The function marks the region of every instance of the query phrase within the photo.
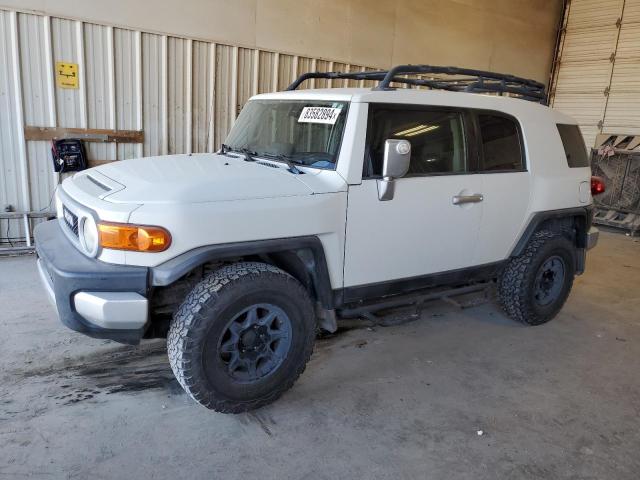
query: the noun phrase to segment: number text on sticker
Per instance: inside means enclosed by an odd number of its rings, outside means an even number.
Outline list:
[[[304,107],[299,117],[298,122],[301,123],[308,123],[335,124],[342,110],[341,108],[323,107]]]

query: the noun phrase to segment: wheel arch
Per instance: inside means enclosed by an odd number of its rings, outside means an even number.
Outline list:
[[[516,244],[511,253],[511,257],[517,256],[522,254],[534,233],[543,229],[547,229],[566,232],[570,231],[574,232],[573,239],[577,248],[586,248],[586,243],[587,233],[591,225],[592,215],[592,207],[578,207],[574,208],[548,211],[535,213]]]
[[[570,239],[576,248],[576,270],[578,274],[584,272],[585,254],[587,243],[587,235],[592,222],[593,212],[593,206],[555,210],[535,213],[516,244],[509,257],[516,257],[523,254],[528,244],[535,233],[545,229],[561,232]]]
[[[189,273],[206,264],[213,262],[236,261],[240,259],[254,258],[275,265],[290,274],[304,285],[309,291],[312,297],[327,309],[333,309],[333,293],[323,245],[317,236],[306,236],[280,239],[240,242],[227,244],[203,246],[184,253],[160,265],[150,268],[150,285],[162,287],[170,285]]]

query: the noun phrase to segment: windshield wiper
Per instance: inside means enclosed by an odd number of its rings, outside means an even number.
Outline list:
[[[295,164],[291,161],[289,157],[283,154],[262,153],[261,156],[283,162],[288,166],[288,170],[292,173],[297,174],[302,174],[303,172],[297,168]]]
[[[244,161],[253,162],[257,160],[253,157],[258,154],[254,151],[250,150],[246,148],[234,148],[230,146],[225,144],[221,144],[221,148],[220,153],[224,155],[230,152],[239,153],[244,154]]]
[[[246,148],[243,148],[239,150],[239,152],[244,154],[245,160],[245,161],[254,162],[257,160],[253,157],[258,154],[257,153]]]

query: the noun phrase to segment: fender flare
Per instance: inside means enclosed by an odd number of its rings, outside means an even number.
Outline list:
[[[576,230],[575,244],[581,253],[578,259],[578,271],[584,268],[584,254],[587,244],[587,234],[591,225],[593,217],[593,206],[589,205],[584,207],[577,207],[565,209],[553,210],[535,213],[511,252],[510,257],[521,255],[524,251],[532,236],[544,223],[571,219]]]
[[[333,309],[333,295],[329,273],[323,245],[317,236],[305,236],[295,237],[211,245],[199,247],[181,254],[155,267],[150,267],[150,285],[155,286],[168,286],[196,268],[209,262],[216,261],[228,260],[244,256],[289,253],[295,255],[303,266],[310,279],[318,300],[324,308]]]

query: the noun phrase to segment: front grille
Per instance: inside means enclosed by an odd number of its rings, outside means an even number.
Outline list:
[[[78,237],[78,217],[64,206],[63,207],[63,215],[64,221],[71,231],[73,232],[76,237]]]

